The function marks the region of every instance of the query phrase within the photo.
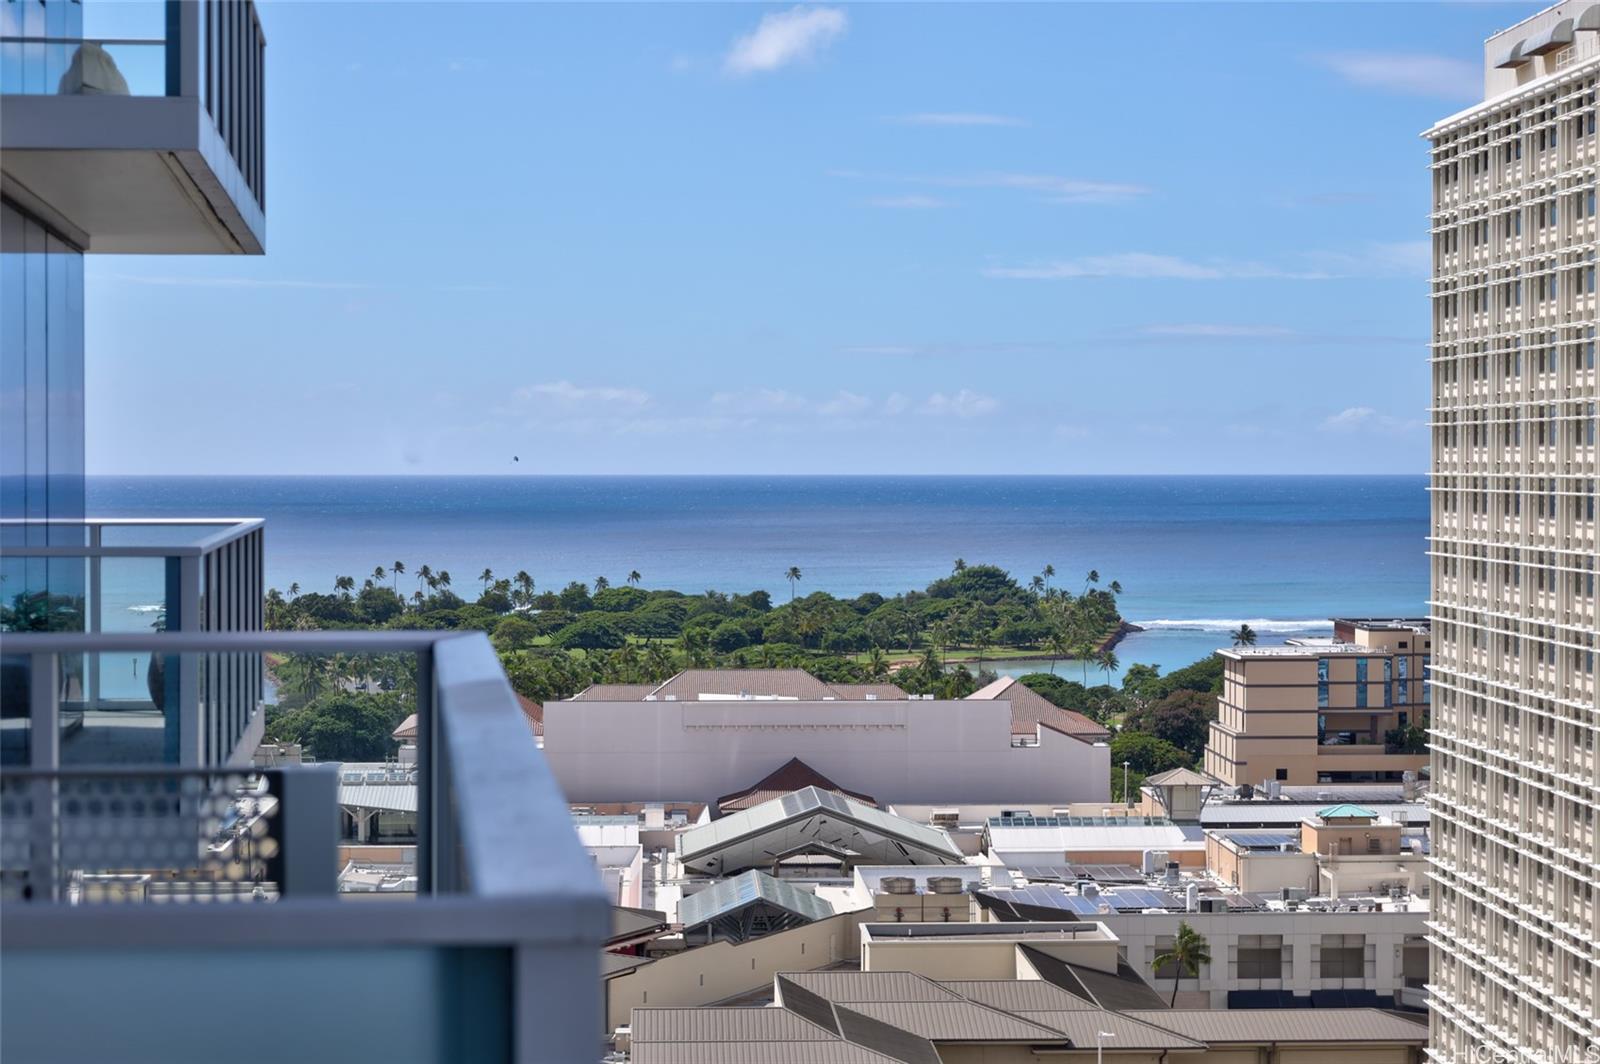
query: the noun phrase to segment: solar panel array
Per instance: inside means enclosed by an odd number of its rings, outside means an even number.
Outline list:
[[[1185,907],[1185,902],[1167,891],[1144,888],[1124,887],[1113,893],[1103,893],[1099,896],[1119,911],[1135,911],[1149,908],[1172,909],[1181,909]]]
[[[1121,826],[1154,827],[1169,826],[1173,823],[1168,817],[1148,816],[1108,817],[1104,816],[1042,816],[1023,815],[1019,816],[996,816],[988,818],[989,827],[1117,827]]]
[[[1295,831],[1230,831],[1225,833],[1225,838],[1249,849],[1279,849],[1286,845],[1299,849],[1299,833]]]

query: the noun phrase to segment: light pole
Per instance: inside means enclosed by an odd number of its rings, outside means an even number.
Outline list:
[[[1101,1031],[1097,1031],[1096,1037],[1097,1059],[1097,1064],[1103,1064],[1103,1040],[1109,1038],[1115,1039],[1115,1033]]]
[[[1131,761],[1124,760],[1124,804],[1131,807],[1132,804],[1129,792],[1129,777]]]

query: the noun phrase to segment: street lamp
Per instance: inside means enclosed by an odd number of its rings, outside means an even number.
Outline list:
[[[1097,1064],[1103,1064],[1103,1040],[1109,1038],[1113,1039],[1116,1037],[1114,1033],[1102,1031],[1097,1031],[1096,1037],[1097,1059]]]
[[[1132,806],[1131,796],[1129,793],[1129,776],[1131,761],[1124,760],[1124,801],[1126,806]]]

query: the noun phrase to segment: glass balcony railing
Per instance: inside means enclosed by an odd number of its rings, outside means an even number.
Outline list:
[[[251,1014],[294,1018],[269,1034],[267,1060],[361,1058],[551,1061],[599,1060],[603,1018],[599,963],[611,912],[593,863],[573,830],[569,810],[483,633],[391,632],[267,632],[19,633],[0,636],[0,652],[16,669],[12,693],[24,699],[31,762],[0,777],[0,954],[8,989],[0,1001],[0,1059],[214,1059],[237,1026],[241,1001]],[[59,757],[63,721],[71,706],[62,663],[97,654],[164,658],[187,676],[207,659],[407,660],[410,682],[398,697],[415,716],[409,756],[398,765],[250,764],[249,750],[228,764],[65,765]],[[350,861],[340,818],[371,801],[363,791],[410,798],[414,830],[409,902],[341,888]],[[84,1022],[82,988],[115,984],[115,1006]]]
[[[108,38],[103,39],[7,36],[0,37],[0,95],[68,95],[157,96],[176,95],[176,86],[170,81],[166,41],[158,39]]]

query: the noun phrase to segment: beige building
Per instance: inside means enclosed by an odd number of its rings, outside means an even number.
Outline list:
[[[1577,1059],[1600,1043],[1600,928],[1597,907],[1600,712],[1596,706],[1596,163],[1596,94],[1600,71],[1600,3],[1559,3],[1486,40],[1484,101],[1427,129],[1433,191],[1431,569],[1434,634],[1432,762],[1433,866],[1432,1059]]]
[[[1420,836],[1408,837],[1401,823],[1381,819],[1373,810],[1346,804],[1326,808],[1304,821],[1297,832],[1246,830],[1206,831],[1207,874],[1241,892],[1268,893],[1290,890],[1337,900],[1348,895],[1384,895],[1395,889],[1409,895],[1426,893],[1427,864]]]
[[[1426,752],[1406,753],[1389,741],[1389,732],[1426,724],[1430,694],[1426,681],[1432,647],[1426,619],[1374,620],[1335,619],[1332,639],[1294,639],[1282,645],[1233,647],[1217,652],[1225,659],[1223,689],[1218,701],[1218,719],[1211,725],[1204,762],[1205,770],[1227,785],[1393,782],[1428,765]]]

